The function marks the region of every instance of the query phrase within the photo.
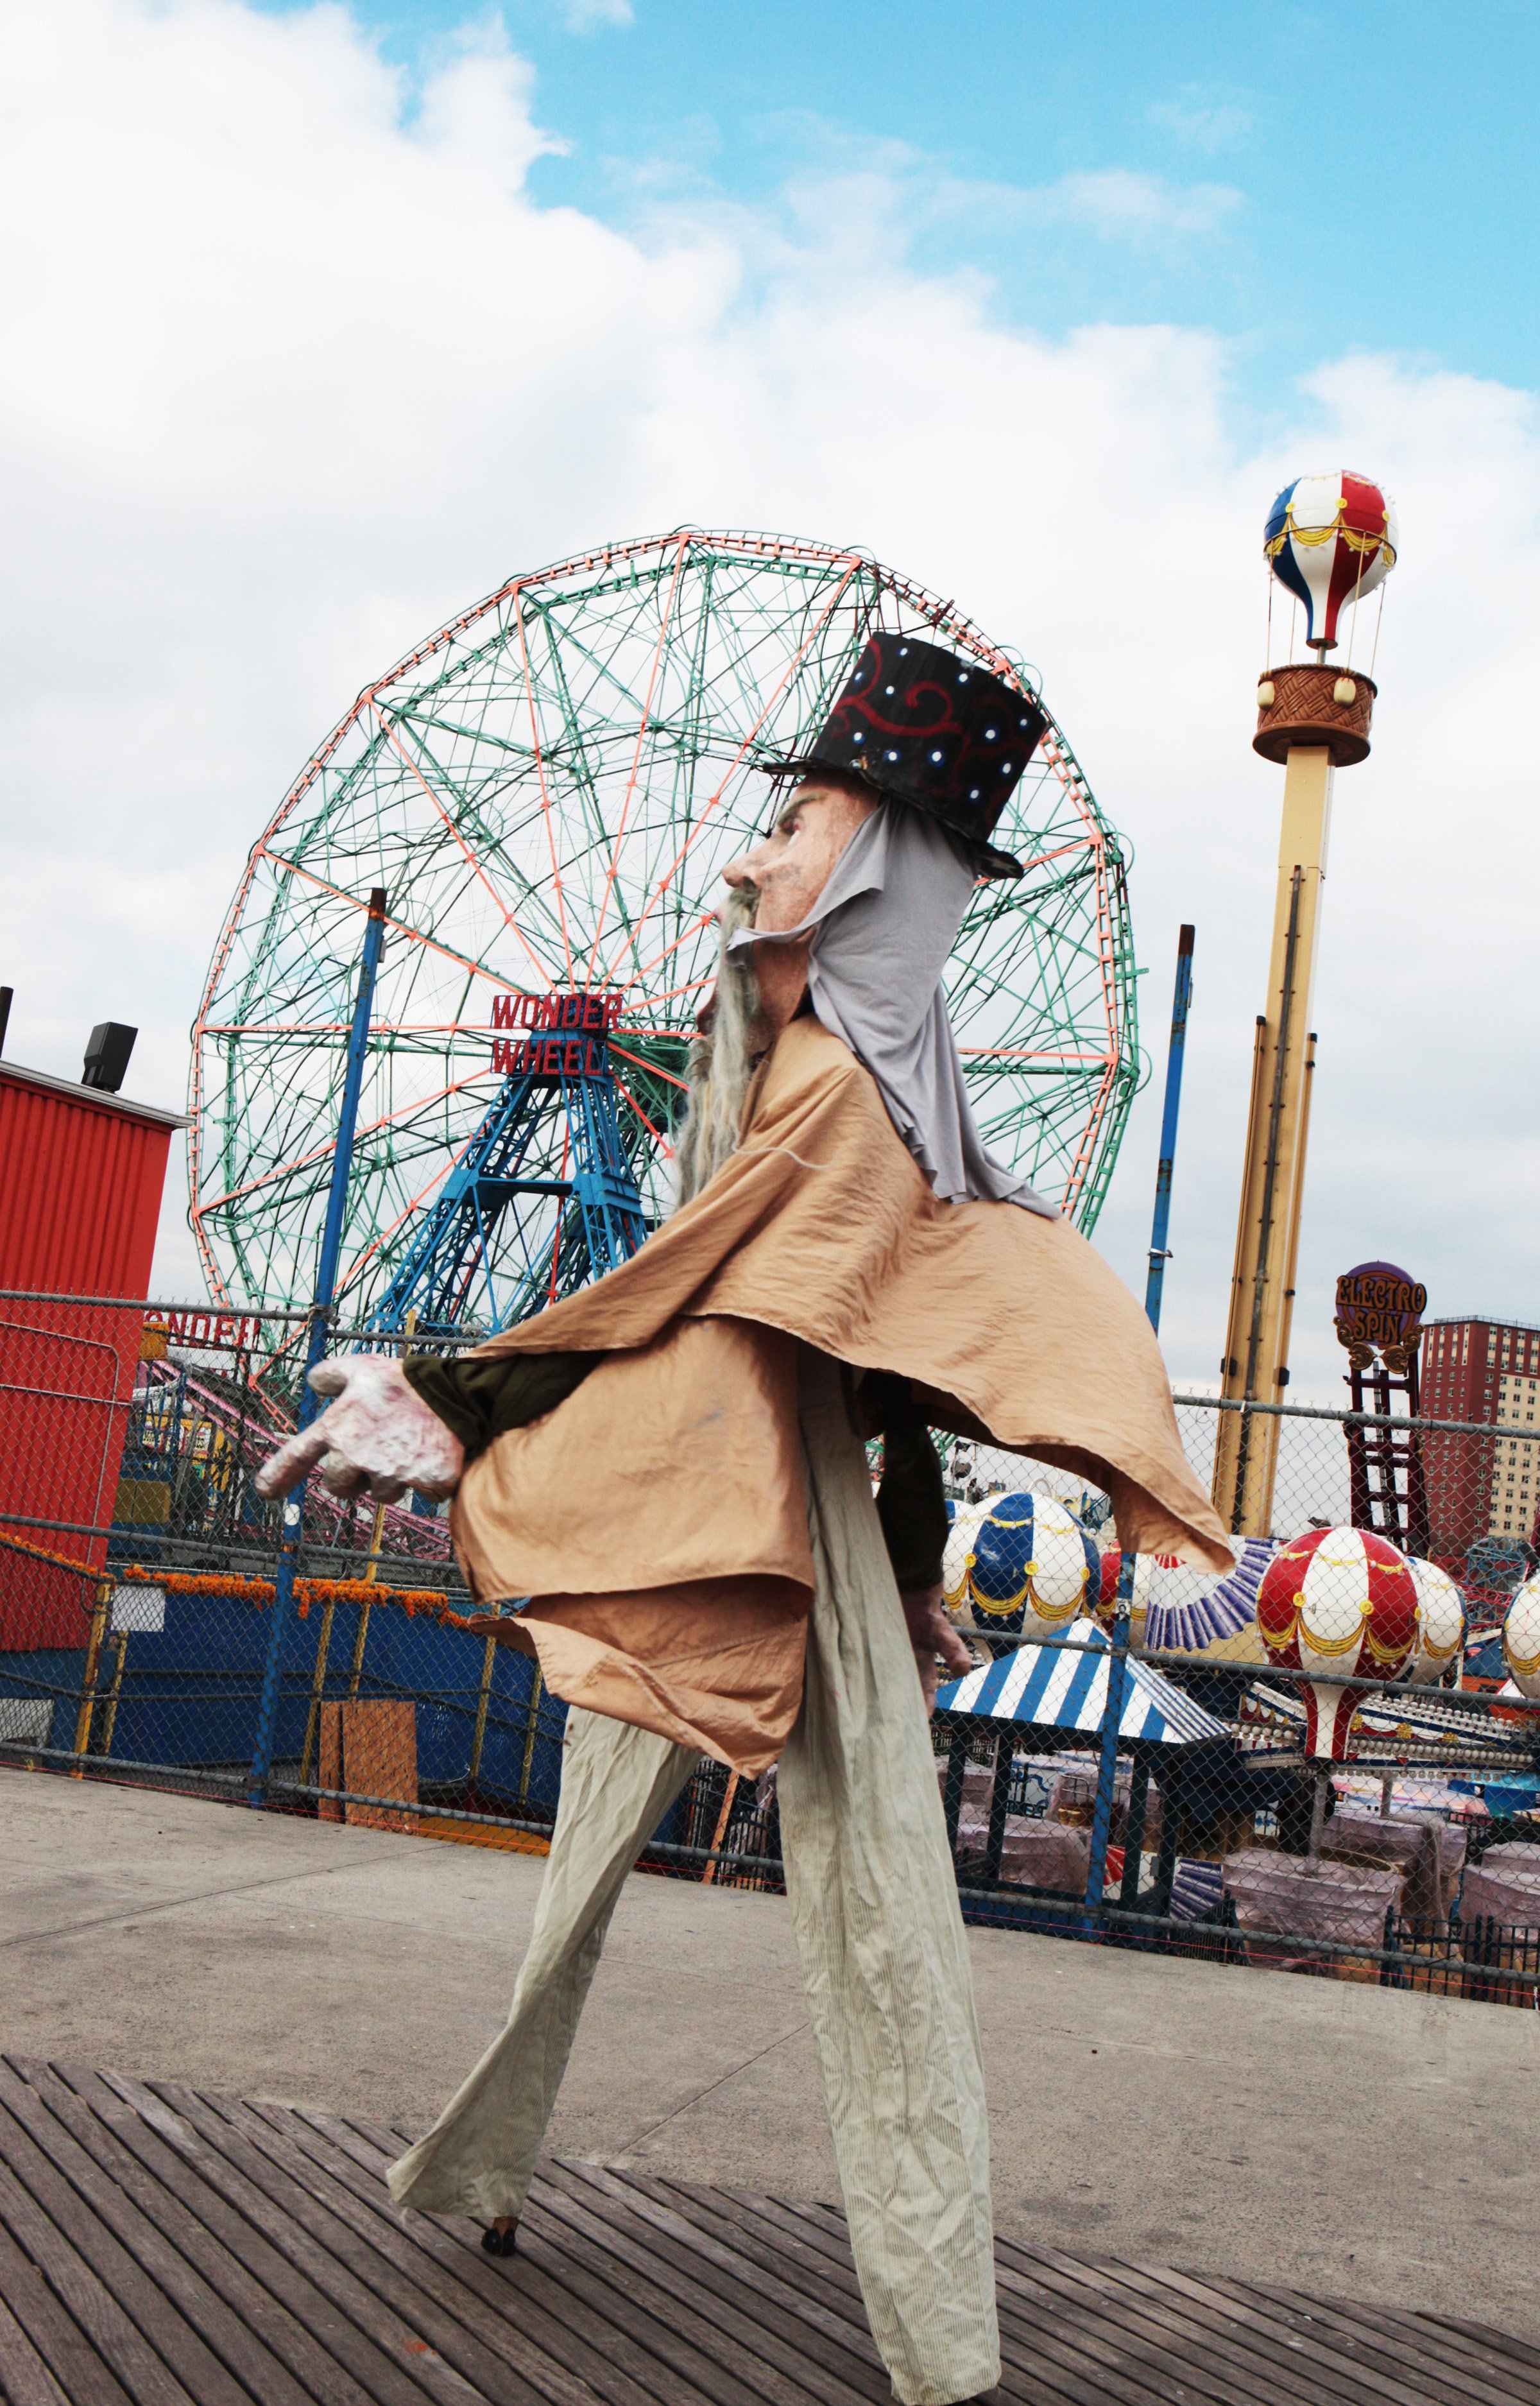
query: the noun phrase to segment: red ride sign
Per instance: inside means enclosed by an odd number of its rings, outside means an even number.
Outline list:
[[[609,1075],[608,1035],[621,1014],[622,997],[608,991],[555,990],[547,995],[510,994],[493,998],[492,1027],[529,1031],[516,1039],[493,1039],[491,1068],[500,1076],[528,1076],[544,1081]]]

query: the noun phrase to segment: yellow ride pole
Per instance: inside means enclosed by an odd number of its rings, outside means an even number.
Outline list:
[[[1286,767],[1266,1010],[1258,1021],[1222,1388],[1224,1398],[1240,1405],[1284,1402],[1316,1040],[1309,1026],[1327,860],[1335,769],[1365,758],[1375,687],[1370,680],[1309,662],[1273,671],[1260,684],[1256,750]],[[1238,1409],[1221,1413],[1213,1484],[1215,1507],[1233,1534],[1264,1537],[1270,1533],[1279,1427],[1276,1415]]]

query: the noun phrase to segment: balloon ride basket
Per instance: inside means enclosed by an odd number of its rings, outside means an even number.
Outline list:
[[[1291,749],[1318,747],[1329,750],[1335,767],[1355,766],[1368,757],[1373,705],[1378,690],[1373,680],[1358,672],[1318,663],[1293,663],[1267,670],[1258,687],[1259,715],[1252,747],[1261,757],[1285,766]]]

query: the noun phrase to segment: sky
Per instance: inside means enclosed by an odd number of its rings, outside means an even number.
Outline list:
[[[1293,1351],[1295,1394],[1340,1393],[1329,1317],[1335,1274],[1367,1256],[1398,1260],[1430,1285],[1430,1309],[1538,1317],[1534,663],[1540,637],[1540,353],[1532,259],[1540,22],[1532,7],[1101,6],[726,6],[715,0],[515,0],[496,9],[251,6],[240,0],[3,0],[7,74],[0,90],[0,469],[6,487],[0,981],[17,988],[7,1054],[69,1077],[98,1018],[142,1028],[128,1091],[175,1105],[187,1091],[187,1027],[245,855],[298,768],[367,678],[502,577],[600,540],[693,521],[860,542],[1032,659],[1104,809],[1129,839],[1146,1046],[1161,1050],[1179,922],[1197,926],[1195,987],[1162,1337],[1178,1383],[1211,1380],[1222,1342],[1254,1015],[1263,1003],[1281,778],[1249,749],[1264,630],[1261,527],[1273,493],[1300,472],[1352,466],[1396,495],[1403,553],[1386,594],[1373,757],[1339,778],[1314,1021],[1321,1037]],[[1137,1106],[1095,1241],[1141,1289],[1159,1119],[1159,1069]],[[162,1220],[157,1291],[201,1293],[177,1167]]]

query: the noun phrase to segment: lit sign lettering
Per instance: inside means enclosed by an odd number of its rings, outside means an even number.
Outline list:
[[[1428,1295],[1425,1286],[1393,1265],[1369,1262],[1341,1275],[1336,1281],[1335,1327],[1338,1339],[1358,1367],[1366,1367],[1378,1352],[1391,1369],[1404,1373],[1418,1344]]]

